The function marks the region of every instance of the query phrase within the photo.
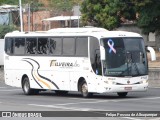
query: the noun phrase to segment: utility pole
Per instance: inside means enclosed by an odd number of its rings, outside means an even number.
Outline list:
[[[30,2],[28,5],[28,31],[30,31]]]
[[[79,26],[80,22],[80,15],[79,11],[80,7],[78,2],[78,29],[80,25]]]
[[[23,32],[23,22],[22,13],[22,9],[21,0],[19,0],[19,7],[20,19],[21,32]]]

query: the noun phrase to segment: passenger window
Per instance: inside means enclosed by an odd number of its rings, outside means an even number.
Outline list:
[[[37,53],[40,54],[48,54],[49,48],[49,42],[48,38],[38,38],[38,46]]]
[[[75,55],[75,38],[63,38],[63,55]]]
[[[14,50],[14,54],[19,55],[21,55],[25,53],[25,38],[15,38],[15,45]]]
[[[29,54],[36,54],[37,40],[37,38],[26,38],[26,53]]]
[[[14,39],[12,38],[6,38],[5,41],[5,52],[8,54],[13,54],[13,53]]]
[[[76,56],[85,57],[89,56],[88,55],[88,37],[78,37],[76,40]]]
[[[60,38],[50,38],[50,54],[55,55],[61,55],[62,51],[62,39]]]

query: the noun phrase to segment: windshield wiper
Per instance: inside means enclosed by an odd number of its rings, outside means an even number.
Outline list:
[[[133,54],[132,53],[127,51],[126,53],[126,57],[127,69],[121,72],[123,73],[119,74],[119,76],[122,76],[125,72],[129,73],[125,76],[135,76],[132,72],[134,71],[132,71],[133,69],[131,68],[135,67],[134,68],[137,73],[136,76],[139,75],[140,75],[140,72],[136,63],[133,58]]]

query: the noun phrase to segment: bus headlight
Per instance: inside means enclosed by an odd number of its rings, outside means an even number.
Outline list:
[[[148,83],[148,80],[144,80],[139,82],[141,83],[139,84],[143,84]]]
[[[109,84],[116,84],[116,82],[112,81],[104,81],[104,83]]]
[[[104,81],[104,83],[109,84],[109,82],[108,81]]]
[[[116,85],[115,84],[117,83],[113,81],[112,84]]]

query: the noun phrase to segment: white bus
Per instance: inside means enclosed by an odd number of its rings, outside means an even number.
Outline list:
[[[4,39],[0,39],[0,67],[4,65],[4,60],[3,58],[4,54],[3,56],[4,52]]]
[[[121,97],[125,97],[128,92],[135,91],[146,91],[148,86],[148,66],[146,53],[143,38],[139,34],[135,33],[119,31],[108,31],[102,28],[60,28],[58,29],[54,29],[44,32],[16,32],[8,33],[5,37],[5,52],[4,59],[5,81],[6,84],[12,86],[21,87],[26,95],[36,94],[41,91],[48,90],[52,90],[59,94],[65,94],[70,91],[77,91],[81,92],[83,97],[88,97],[95,93],[100,93],[115,92]]]

